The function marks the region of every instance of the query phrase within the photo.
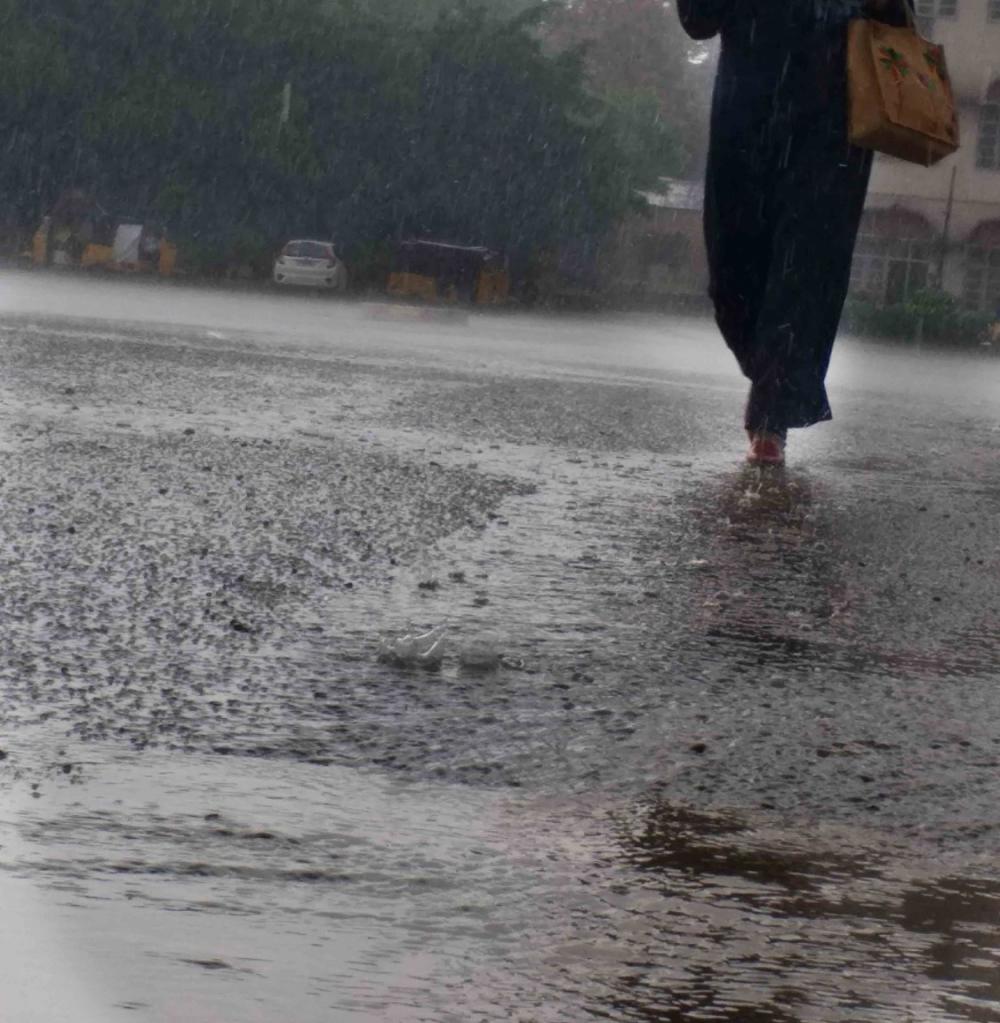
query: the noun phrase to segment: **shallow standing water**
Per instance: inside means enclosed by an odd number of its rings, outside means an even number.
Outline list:
[[[388,312],[319,301],[8,274],[2,282],[4,552],[0,886],[19,926],[3,930],[5,1019],[295,1020],[424,1019],[978,1020],[998,1017],[996,924],[997,610],[998,362],[842,345],[833,375],[838,422],[797,439],[788,471],[764,475],[738,466],[740,385],[707,325],[695,320],[562,321],[475,316],[465,323],[391,321]],[[377,636],[413,625],[448,624],[453,652],[434,675],[376,664]],[[463,669],[457,651],[491,633],[506,659],[495,674]]]

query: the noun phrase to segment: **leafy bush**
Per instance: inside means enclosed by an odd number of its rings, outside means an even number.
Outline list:
[[[846,328],[857,335],[891,338],[911,343],[927,342],[957,346],[971,346],[981,343],[993,318],[988,314],[962,308],[954,297],[943,291],[928,289],[916,293],[905,302],[892,305],[881,305],[867,299],[850,299],[845,307],[843,321]]]
[[[382,241],[368,241],[349,247],[345,253],[338,244],[338,254],[346,260],[350,275],[350,282],[352,290],[364,292],[373,290],[378,291],[384,288],[390,271],[392,252],[392,244]]]

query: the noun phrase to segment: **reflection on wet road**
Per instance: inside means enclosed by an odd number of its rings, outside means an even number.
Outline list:
[[[727,375],[709,329],[693,321],[590,322],[489,319],[451,326],[368,321],[362,308],[179,291],[190,300],[164,312],[173,289],[90,287],[142,324],[37,315],[15,279],[0,332],[5,369],[0,407],[4,589],[0,594],[0,894],[24,927],[0,929],[0,954],[19,981],[0,992],[3,1021],[163,1021],[498,1020],[919,1021],[1000,1019],[996,775],[1000,762],[1000,619],[997,604],[1000,405],[996,359],[950,360],[937,388],[910,356],[845,346],[837,373],[837,423],[794,440],[789,469],[764,473],[739,466],[739,382]],[[445,624],[450,645],[439,672],[378,663],[378,635]],[[462,651],[497,649],[501,666],[485,671]],[[72,307],[83,285],[69,280],[63,298]]]
[[[672,922],[659,927],[662,940],[677,944],[687,930],[690,944],[702,950],[702,961],[686,968],[671,992],[677,1007],[664,1017],[657,1007],[661,1002],[649,972],[636,973],[627,1001],[640,1019],[784,1020],[805,1019],[948,1019],[965,1004],[988,1014],[994,998],[1000,945],[995,926],[984,929],[981,923],[998,919],[1000,888],[994,880],[906,877],[906,868],[891,847],[868,845],[865,835],[850,835],[850,845],[828,843],[821,834],[800,835],[755,833],[731,819],[697,815],[656,800],[622,824],[622,844],[630,862],[643,871],[643,888],[656,887],[664,903],[655,913]],[[949,959],[978,963],[978,970],[949,969]]]
[[[824,827],[799,832],[733,812],[705,812],[655,795],[622,808],[607,800],[514,796],[495,791],[395,782],[341,768],[248,763],[235,773],[225,759],[120,752],[88,766],[87,786],[58,785],[45,801],[15,801],[0,829],[7,869],[0,885],[5,901],[46,926],[44,941],[23,932],[0,943],[8,967],[37,984],[54,971],[83,1023],[127,1018],[276,1020],[293,1008],[295,1020],[572,1020],[783,1021],[988,1020],[997,1018],[1000,883],[986,862],[953,875],[946,863],[918,862],[911,846],[875,832]]]

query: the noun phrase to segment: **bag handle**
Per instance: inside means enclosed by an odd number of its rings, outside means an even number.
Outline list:
[[[917,24],[915,11],[911,0],[901,0],[905,14],[907,26],[923,39],[922,33],[921,33]]]

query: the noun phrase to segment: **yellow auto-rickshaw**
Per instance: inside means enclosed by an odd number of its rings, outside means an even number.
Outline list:
[[[111,216],[93,198],[78,190],[69,190],[62,195],[33,235],[30,255],[33,266],[44,267],[49,265],[148,273],[158,273],[162,276],[172,276],[176,271],[177,247],[168,239],[164,227],[130,218],[124,220]]]
[[[396,244],[386,291],[392,296],[431,302],[489,304],[500,304],[507,300],[510,290],[509,277],[496,252],[484,247],[460,246],[425,240],[409,240]]]

